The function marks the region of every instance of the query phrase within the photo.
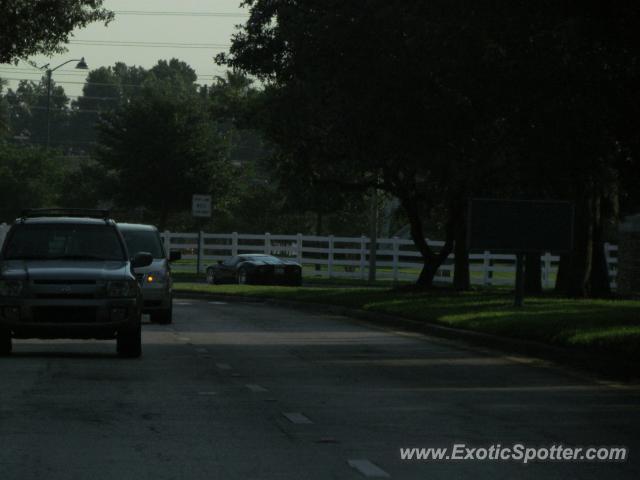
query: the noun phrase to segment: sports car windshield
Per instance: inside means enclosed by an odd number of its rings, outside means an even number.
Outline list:
[[[24,225],[16,225],[7,240],[4,252],[4,258],[8,260],[51,260],[55,259],[74,260],[125,260],[126,256],[123,246],[114,228],[107,225],[57,224],[26,224]]]
[[[262,255],[264,256],[254,256],[246,258],[246,261],[253,261],[260,262],[268,264],[279,264],[284,263],[279,259],[275,257],[266,255]]]

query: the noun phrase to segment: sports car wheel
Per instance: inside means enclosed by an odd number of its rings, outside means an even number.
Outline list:
[[[206,271],[206,283],[211,284],[215,284],[216,282],[215,273],[213,269],[212,268],[208,268]]]
[[[238,284],[239,284],[243,285],[248,283],[247,278],[247,274],[246,270],[242,269],[241,268],[238,272],[237,276]]]

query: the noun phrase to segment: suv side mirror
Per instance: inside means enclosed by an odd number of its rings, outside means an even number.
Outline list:
[[[145,252],[139,252],[134,255],[132,262],[132,268],[140,268],[148,266],[153,262],[153,257],[151,253]]]
[[[175,251],[170,251],[169,257],[169,261],[171,262],[174,261],[181,260],[181,252],[179,251],[177,251],[173,250]]]

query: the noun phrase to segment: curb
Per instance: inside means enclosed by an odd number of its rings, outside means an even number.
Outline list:
[[[601,375],[605,378],[628,381],[639,379],[640,364],[624,359],[573,349],[554,346],[539,342],[501,336],[444,326],[430,322],[418,321],[379,312],[374,312],[341,306],[264,297],[218,294],[212,293],[174,290],[174,298],[185,298],[244,303],[264,304],[300,310],[344,316],[360,320],[375,325],[413,333],[417,333],[496,350],[509,354],[516,354],[569,366]]]

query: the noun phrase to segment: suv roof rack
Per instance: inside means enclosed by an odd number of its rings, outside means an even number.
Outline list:
[[[110,211],[107,209],[96,209],[74,208],[44,208],[40,209],[27,209],[23,210],[21,218],[24,219],[34,217],[62,216],[71,217],[83,217],[98,218],[106,220],[110,219]]]

